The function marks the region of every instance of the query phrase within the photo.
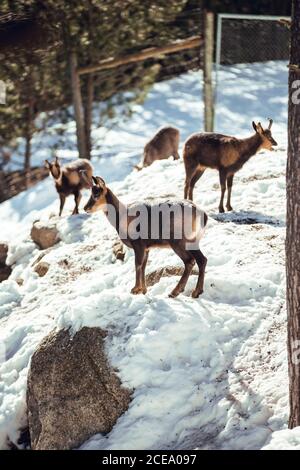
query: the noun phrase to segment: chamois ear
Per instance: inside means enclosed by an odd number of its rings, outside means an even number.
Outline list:
[[[268,117],[269,123],[268,129],[270,130],[272,126],[273,122],[273,119],[269,118]]]
[[[48,169],[50,169],[51,166],[49,161],[46,159],[45,162],[45,167]]]
[[[90,188],[93,186],[93,182],[91,178],[89,178],[86,172],[86,170],[80,170],[80,175],[81,173],[82,178],[87,184]]]
[[[252,121],[252,125],[254,130],[255,130],[256,133],[257,131],[257,127],[254,121]]]
[[[55,156],[55,164],[58,165],[59,165],[59,161],[57,156]]]
[[[259,122],[256,127],[257,127],[257,132],[261,134],[263,134],[264,131],[260,122]]]
[[[92,176],[93,180],[95,184],[96,185],[100,187],[104,187],[103,188],[106,186],[105,182],[101,177],[97,176],[96,177]]]

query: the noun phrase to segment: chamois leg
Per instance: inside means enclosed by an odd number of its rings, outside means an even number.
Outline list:
[[[185,167],[186,175],[185,182],[184,195],[184,199],[187,199],[190,192],[190,187],[191,181],[194,175],[197,170],[197,164],[192,164],[194,163],[189,161],[188,164],[185,160]]]
[[[73,211],[72,215],[78,214],[79,212],[79,204],[82,196],[81,195],[80,191],[77,191],[75,192],[74,193],[75,207]]]
[[[231,194],[233,183],[233,176],[235,175],[231,175],[227,177],[227,202],[226,207],[228,211],[232,211],[233,210],[231,204]]]
[[[174,160],[176,160],[180,159],[180,156],[177,150],[174,150],[173,155]]]
[[[223,204],[226,187],[226,173],[223,169],[219,170],[219,175],[221,190],[221,196],[219,206],[219,212],[221,213],[225,213]]]
[[[192,297],[195,298],[199,297],[203,292],[205,269],[207,263],[207,259],[200,250],[191,250],[190,252],[196,261],[199,271],[198,279],[196,287],[192,293]]]
[[[132,294],[137,294],[141,293],[145,294],[147,290],[146,288],[145,281],[145,269],[147,261],[148,255],[148,253],[143,246],[138,246],[134,248],[135,258],[136,279],[136,283],[134,287],[130,290]]]
[[[190,185],[190,180],[186,177],[185,181],[184,194],[184,199],[187,199]]]
[[[192,178],[190,182],[190,184],[188,198],[189,199],[192,201],[193,199],[193,192],[195,185],[199,179],[203,174],[205,170],[199,169],[197,169]]]
[[[60,199],[60,203],[59,216],[61,216],[65,202],[66,198],[63,194],[59,194]]]
[[[148,249],[147,251],[146,249],[145,253],[141,268],[141,280],[143,291],[143,293],[146,293],[147,289],[145,277],[145,270],[148,259],[149,253]]]
[[[181,258],[184,263],[185,266],[183,274],[177,285],[169,295],[168,296],[173,298],[177,296],[182,292],[184,291],[187,282],[195,262],[192,255],[182,247],[177,244],[171,244],[171,246],[175,253]]]

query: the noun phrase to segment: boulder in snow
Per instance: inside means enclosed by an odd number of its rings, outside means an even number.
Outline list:
[[[35,265],[34,270],[38,275],[40,277],[41,277],[45,276],[49,269],[50,265],[49,263],[42,261]]]
[[[40,249],[46,249],[56,244],[59,240],[59,234],[55,223],[50,221],[45,222],[39,221],[34,221],[31,231],[31,237],[34,242],[38,245]]]
[[[6,265],[6,262],[8,250],[8,245],[5,243],[0,243],[0,282],[1,282],[8,279],[12,271],[10,267]]]
[[[7,256],[8,250],[8,245],[5,243],[0,243],[0,265],[2,265],[6,263]]]
[[[69,449],[78,447],[91,436],[97,433],[108,433],[122,414],[127,410],[130,400],[131,392],[122,387],[119,379],[109,365],[104,350],[104,340],[106,333],[99,328],[90,328],[84,327],[72,337],[68,329],[50,333],[41,343],[32,358],[28,379],[27,396],[27,402],[28,418],[32,449],[38,450],[47,449]]]
[[[4,265],[0,264],[0,282],[1,282],[8,279],[12,271],[11,267]]]

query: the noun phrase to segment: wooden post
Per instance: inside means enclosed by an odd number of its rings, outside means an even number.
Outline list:
[[[206,132],[212,132],[214,129],[214,95],[212,79],[213,58],[214,48],[214,13],[206,11],[204,13],[204,58],[203,81],[204,105],[204,127]]]
[[[70,52],[70,64],[71,82],[73,98],[73,102],[75,119],[76,123],[77,143],[79,155],[80,158],[86,158],[87,154],[86,136],[85,132],[84,115],[79,75],[77,69],[77,57],[75,52]]]

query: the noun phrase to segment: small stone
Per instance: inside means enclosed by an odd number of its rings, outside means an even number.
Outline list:
[[[46,275],[49,269],[50,265],[49,263],[41,261],[35,266],[34,271],[39,275],[37,276],[42,277]]]
[[[113,253],[117,260],[125,261],[124,260],[125,254],[124,247],[123,243],[120,241],[116,241],[113,246]]]

